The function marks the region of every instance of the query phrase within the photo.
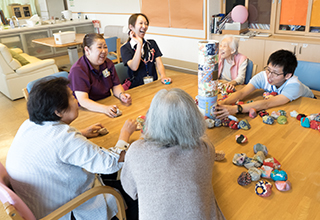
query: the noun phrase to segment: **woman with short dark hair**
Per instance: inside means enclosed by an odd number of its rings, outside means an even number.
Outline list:
[[[94,186],[95,173],[110,174],[116,172],[122,167],[125,151],[128,145],[129,138],[136,128],[135,122],[131,120],[126,121],[120,133],[119,140],[114,147],[107,149],[98,146],[87,139],[98,135],[97,131],[104,127],[99,123],[80,131],[69,124],[78,117],[78,103],[68,85],[69,81],[65,78],[45,79],[35,84],[30,92],[27,106],[30,118],[21,125],[14,139],[7,155],[6,166],[13,189],[32,211],[37,219],[44,217],[61,206]],[[76,220],[99,219],[111,219],[117,212],[116,201],[108,195],[99,195],[73,210],[73,214]],[[60,219],[71,220],[71,212]]]

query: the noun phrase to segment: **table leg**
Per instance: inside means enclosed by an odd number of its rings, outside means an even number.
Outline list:
[[[79,57],[78,56],[78,51],[77,46],[70,46],[72,47],[68,47],[68,53],[70,61],[71,66],[77,61]]]

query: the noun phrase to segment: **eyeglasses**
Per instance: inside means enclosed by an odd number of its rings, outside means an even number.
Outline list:
[[[278,73],[270,71],[269,67],[267,66],[265,67],[264,68],[264,72],[265,70],[267,74],[270,74],[277,77],[282,75],[285,73]]]

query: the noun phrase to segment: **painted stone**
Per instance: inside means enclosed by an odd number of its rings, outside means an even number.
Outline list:
[[[272,180],[277,181],[286,181],[288,177],[287,178],[287,173],[284,171],[282,170],[278,171],[280,170],[275,170],[271,172],[271,176],[270,176]]]
[[[286,116],[286,112],[283,110],[278,110],[278,113],[281,115]]]
[[[300,118],[306,117],[308,117],[304,114],[298,114],[296,118],[296,119],[300,121],[302,119]]]
[[[231,128],[237,130],[238,128],[238,122],[237,121],[233,121],[233,120],[229,122],[229,128]]]
[[[294,110],[290,112],[290,116],[296,118],[299,113],[296,111]]]
[[[229,124],[231,120],[228,118],[224,118],[221,120],[222,126],[227,127],[229,127]]]
[[[287,117],[283,115],[281,115],[277,118],[277,122],[280,124],[286,124],[287,122]]]
[[[275,184],[276,188],[280,191],[287,191],[291,189],[291,183],[288,179],[287,181],[276,181]]]
[[[274,119],[270,116],[268,115],[266,115],[262,117],[264,123],[267,124],[272,125],[274,123]]]
[[[232,161],[233,163],[234,164],[238,166],[243,166],[244,163],[246,158],[247,157],[245,153],[237,153],[239,154],[235,154]]]
[[[263,197],[267,197],[271,195],[272,193],[272,184],[267,181],[264,181],[262,180],[258,182],[255,187],[255,193],[260,196]]]
[[[280,116],[280,113],[278,112],[273,111],[270,116],[276,119]]]
[[[246,119],[241,120],[238,124],[238,127],[241,129],[245,130],[249,130],[251,127],[249,123]]]
[[[225,156],[225,152],[222,150],[218,150],[220,151],[216,151],[215,154],[215,161],[220,161],[224,160]]]
[[[317,130],[319,130],[320,124],[320,122],[313,120],[311,121],[310,122],[310,128]]]
[[[300,121],[301,121],[301,126],[306,128],[310,128],[310,122],[308,118],[306,117],[302,117]]]
[[[228,117],[231,121],[234,120],[232,121],[237,121],[238,122],[239,121],[238,118],[234,117],[236,116],[230,115]]]
[[[261,177],[263,178],[267,178],[270,179],[271,177],[271,172],[273,171],[273,167],[271,167],[263,165],[260,169],[261,173]]]
[[[263,151],[258,151],[253,157],[253,159],[259,162],[259,164],[260,162],[262,166],[263,162],[265,159],[266,158]]]
[[[320,122],[320,114],[318,114],[314,119],[315,121]]]
[[[245,166],[248,170],[249,169],[253,167],[257,167],[255,168],[261,167],[262,164],[252,158],[246,157],[244,163],[243,162],[244,168]]]
[[[258,143],[255,145],[254,146],[254,151],[255,155],[258,151],[262,151],[266,157],[268,154],[268,150],[266,146],[262,144]]]
[[[216,118],[214,121],[215,121],[215,127],[220,127],[221,125],[221,119]]]
[[[254,118],[257,116],[257,112],[256,109],[252,108],[249,110],[249,117]]]
[[[263,165],[267,166],[272,167],[275,169],[280,169],[281,165],[274,157],[270,157],[272,158],[266,158],[263,163]]]
[[[252,179],[251,181],[251,175],[247,172],[242,172],[238,178],[237,182],[238,182],[239,185],[244,186],[245,186],[251,183]]]
[[[258,112],[259,116],[262,117],[266,115],[270,115],[269,114],[267,111],[263,110],[262,110]]]
[[[260,180],[261,176],[261,171],[257,168],[253,167],[249,169],[248,172],[250,174],[251,178],[252,181],[256,181]]]
[[[248,141],[247,137],[241,134],[239,136],[239,134],[235,136],[236,142],[240,144],[245,143]]]
[[[216,122],[212,119],[209,118],[205,119],[205,120],[207,128],[211,129],[212,128],[214,127],[215,123]]]

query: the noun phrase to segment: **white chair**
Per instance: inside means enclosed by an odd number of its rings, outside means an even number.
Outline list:
[[[55,63],[54,59],[41,60],[35,57],[29,55],[22,52],[22,50],[17,48],[12,50],[19,56],[25,59],[31,63],[22,66],[18,60],[12,57],[9,49],[5,45],[0,43],[0,92],[2,93],[12,100],[18,99],[23,97],[22,89],[26,87],[29,82],[48,75],[58,72],[58,68]]]

